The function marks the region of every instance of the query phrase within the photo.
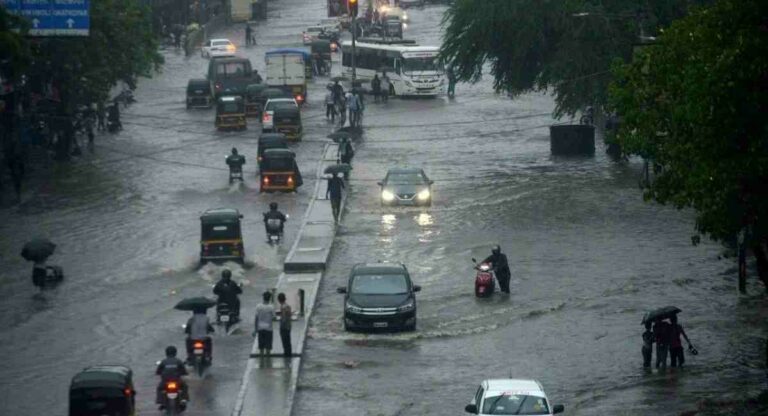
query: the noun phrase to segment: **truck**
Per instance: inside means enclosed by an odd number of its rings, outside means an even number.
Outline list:
[[[267,0],[230,0],[230,17],[232,22],[245,22],[251,20],[262,19],[266,18],[266,6]]]
[[[266,68],[266,84],[271,87],[280,88],[290,92],[299,104],[303,104],[306,100],[307,96],[307,69],[311,55],[308,51],[296,48],[282,48],[268,51],[265,54]]]
[[[258,81],[253,74],[251,63],[247,58],[233,57],[213,57],[210,61],[207,76],[210,86],[211,91],[215,99],[224,95],[235,95],[244,96],[248,85],[256,83]]]

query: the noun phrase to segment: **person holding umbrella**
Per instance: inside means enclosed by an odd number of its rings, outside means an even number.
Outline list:
[[[63,274],[60,267],[46,265],[46,261],[55,251],[56,245],[49,240],[43,238],[39,238],[27,242],[22,249],[21,255],[25,260],[33,262],[32,282],[34,286],[39,287],[42,291],[48,281],[57,282],[63,280]]]
[[[193,363],[193,342],[202,340],[204,344],[205,357],[209,365],[212,363],[212,340],[209,334],[215,332],[212,326],[204,308],[193,309],[193,315],[189,319],[185,327],[185,333],[187,334],[186,343],[187,355],[186,364]]]

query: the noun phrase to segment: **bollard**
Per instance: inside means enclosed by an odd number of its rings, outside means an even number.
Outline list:
[[[299,304],[299,315],[302,317],[306,316],[305,315],[305,293],[304,289],[299,289],[298,292],[300,306]]]

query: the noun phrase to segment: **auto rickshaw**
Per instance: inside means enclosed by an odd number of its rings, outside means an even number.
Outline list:
[[[263,156],[264,151],[271,149],[287,149],[286,138],[284,134],[280,133],[262,133],[258,141],[257,156],[259,165],[261,170],[261,163]]]
[[[100,365],[86,368],[72,378],[69,391],[69,416],[100,416],[104,415],[129,416],[136,416],[135,401],[135,392],[132,379],[132,370],[125,366],[117,365]]]
[[[245,111],[246,117],[254,117],[259,118],[266,100],[261,98],[261,92],[268,88],[265,84],[251,84],[246,87],[245,102]]]
[[[293,106],[283,106],[275,108],[273,116],[273,131],[284,134],[288,140],[297,141],[301,141],[303,134],[303,129],[300,110]]]
[[[269,149],[264,151],[261,163],[261,169],[260,192],[282,191],[291,192],[295,192],[299,186],[303,185],[303,180],[296,162],[294,153],[287,149]]]
[[[205,79],[190,79],[187,86],[186,99],[186,109],[195,108],[212,108],[212,102],[210,86],[209,82]]]
[[[218,130],[230,129],[236,129],[245,130],[247,126],[244,101],[241,96],[223,96],[218,99],[215,125]]]
[[[243,217],[237,209],[220,208],[207,210],[200,216],[201,224],[201,251],[200,260],[201,264],[207,262],[221,262],[231,260],[243,263],[244,259],[244,249],[241,228],[241,220]]]

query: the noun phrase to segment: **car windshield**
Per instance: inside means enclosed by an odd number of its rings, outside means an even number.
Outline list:
[[[507,394],[489,393],[483,402],[482,414],[495,415],[546,415],[550,413],[546,399],[542,397],[519,394]]]
[[[352,279],[351,292],[355,294],[366,295],[381,295],[404,294],[408,293],[408,285],[406,275],[390,274],[384,275],[357,275]]]
[[[436,57],[421,57],[417,58],[408,58],[404,59],[403,68],[404,72],[429,71],[440,71],[442,70],[438,62]]]
[[[410,172],[406,173],[390,173],[388,177],[386,182],[393,185],[404,184],[421,184],[425,182],[423,177],[420,172]]]
[[[205,240],[225,240],[238,239],[240,238],[239,225],[233,224],[203,224],[202,230],[202,238]]]
[[[222,77],[241,77],[246,75],[247,69],[245,62],[227,62],[225,63],[219,63],[217,66],[217,76]]]

